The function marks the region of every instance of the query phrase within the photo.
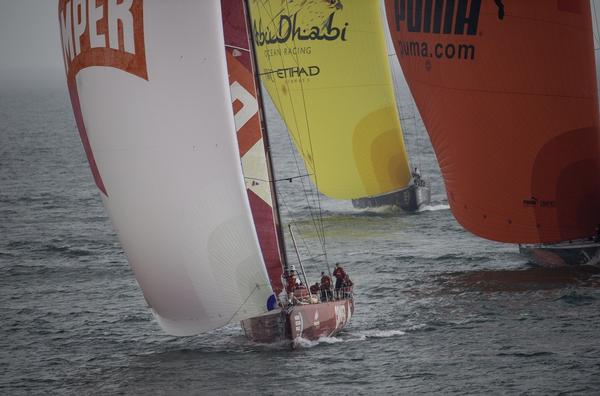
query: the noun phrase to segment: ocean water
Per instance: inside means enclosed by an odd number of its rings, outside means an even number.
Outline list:
[[[408,149],[433,190],[431,206],[414,215],[389,209],[356,211],[348,202],[334,202],[307,192],[309,206],[304,195],[292,192],[302,181],[280,183],[285,220],[295,222],[305,254],[319,254],[319,233],[312,228],[311,208],[319,200],[329,263],[341,262],[355,282],[356,311],[348,327],[337,337],[305,342],[294,352],[285,345],[264,345],[247,342],[237,324],[194,337],[171,337],[164,334],[153,320],[103,208],[76,131],[65,87],[1,90],[0,97],[0,394],[278,394],[292,392],[307,394],[596,394],[600,393],[600,269],[587,267],[572,269],[546,269],[533,267],[517,254],[516,246],[489,242],[473,236],[456,223],[448,209],[443,184],[428,140],[409,102],[401,103]],[[280,151],[275,158],[279,178],[297,172],[293,152]],[[280,120],[271,113],[272,145],[285,145],[287,137]],[[321,267],[308,265],[308,272],[316,277]]]

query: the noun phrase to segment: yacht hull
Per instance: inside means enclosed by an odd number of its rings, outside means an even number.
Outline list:
[[[549,244],[519,245],[519,250],[522,255],[526,256],[529,260],[538,265],[546,267],[554,267],[578,265],[598,265],[600,262],[600,243],[589,241],[573,241],[569,243]]]
[[[326,336],[334,336],[342,330],[350,319],[354,311],[353,298],[332,301],[313,304],[297,305],[260,316],[243,320],[241,324],[247,338],[254,342],[269,343],[287,341],[291,341],[294,348],[299,338],[314,340]]]
[[[369,197],[354,199],[352,201],[353,206],[360,209],[373,208],[384,206],[396,206],[407,212],[413,212],[417,211],[430,203],[430,190],[428,186],[421,186],[411,185],[405,189],[392,192],[388,194],[373,197]]]

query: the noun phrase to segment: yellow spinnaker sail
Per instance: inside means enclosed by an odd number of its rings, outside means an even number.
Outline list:
[[[395,101],[391,72],[388,61],[379,0],[250,0],[250,13],[259,73],[269,94],[286,125],[313,181],[320,191],[331,198],[349,199],[380,195],[406,187],[410,181],[410,172]]]

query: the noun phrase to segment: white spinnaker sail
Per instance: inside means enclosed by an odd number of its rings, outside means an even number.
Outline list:
[[[177,1],[146,0],[137,4],[143,11],[143,38],[148,81],[114,67],[89,65],[74,75],[83,120],[95,162],[106,193],[101,196],[146,299],[165,332],[176,335],[191,335],[266,312],[267,299],[272,294],[253,224],[240,165],[226,64],[220,4],[219,0]],[[132,52],[126,25],[119,38],[119,49]],[[72,6],[70,1],[61,0],[59,11],[68,24],[69,17],[65,9]],[[93,17],[87,19],[114,17],[105,10],[89,10]],[[127,25],[133,17],[121,9],[121,23]],[[77,16],[74,36],[83,30]],[[100,35],[101,23],[96,25],[96,38]],[[95,40],[96,45],[104,45],[101,41]],[[86,49],[75,55],[85,55]],[[70,66],[67,53],[67,73]]]

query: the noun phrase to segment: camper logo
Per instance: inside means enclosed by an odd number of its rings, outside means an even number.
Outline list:
[[[68,80],[74,78],[78,71],[88,66],[105,66],[117,68],[148,80],[146,64],[144,42],[143,15],[143,0],[124,0],[120,2],[116,0],[59,0],[59,19],[63,53]]]
[[[90,145],[83,119],[75,77],[80,70],[92,66],[101,66],[117,68],[148,81],[144,42],[143,13],[143,0],[59,0],[58,9],[62,47],[68,86],[76,122],[95,182],[101,192],[108,196],[108,194],[101,177]]]

